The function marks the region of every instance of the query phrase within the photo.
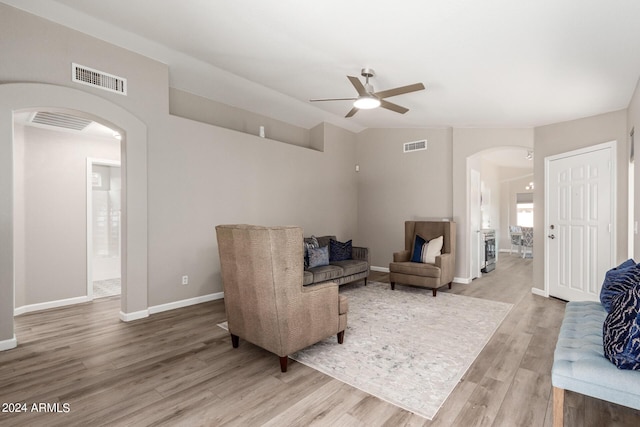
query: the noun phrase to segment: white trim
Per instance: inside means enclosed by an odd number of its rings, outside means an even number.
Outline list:
[[[159,305],[149,307],[148,311],[150,315],[162,312],[185,307],[224,298],[224,292],[217,292],[219,293],[214,293],[197,297],[181,300]]]
[[[548,298],[549,296],[548,292],[546,290],[533,287],[531,289],[532,294]]]
[[[121,167],[121,162],[112,160],[87,157],[86,160],[86,234],[87,240],[86,253],[87,275],[87,298],[93,301],[93,258],[92,254],[93,250],[93,196],[92,175],[93,165],[110,166]],[[122,258],[120,264],[120,277],[122,277]],[[121,294],[126,292],[121,289]],[[127,286],[123,282],[122,286]]]
[[[125,313],[121,311],[120,310],[119,316],[121,321],[126,322],[128,322],[144,318],[149,317],[149,310],[143,310],[139,311],[130,313]]]
[[[471,283],[473,279],[469,278],[466,278],[454,277],[453,280],[454,283],[465,284],[469,284]]]
[[[390,271],[388,267],[382,267],[374,266],[370,266],[370,270],[373,271],[389,273]]]
[[[15,335],[14,335],[12,339],[1,341],[0,342],[0,351],[4,351],[12,349],[16,347],[17,347],[17,341]]]
[[[91,300],[86,296],[80,296],[66,299],[50,301],[46,302],[27,305],[14,308],[14,316],[32,312],[45,310],[55,308],[84,303]]]
[[[554,155],[544,157],[544,249],[545,253],[544,258],[544,288],[541,290],[547,298],[550,294],[549,283],[549,240],[546,236],[546,231],[549,230],[549,187],[550,183],[549,172],[550,162],[556,160],[601,150],[610,149],[611,151],[610,171],[611,177],[611,195],[612,199],[611,208],[611,233],[612,237],[610,250],[611,256],[611,266],[615,265],[616,257],[617,228],[617,140],[614,140]]]

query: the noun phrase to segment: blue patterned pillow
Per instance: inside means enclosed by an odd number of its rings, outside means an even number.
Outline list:
[[[352,240],[343,243],[333,239],[330,239],[329,250],[329,259],[331,262],[336,261],[341,261],[348,260],[352,259]]]
[[[317,267],[321,266],[325,266],[329,264],[329,250],[328,246],[324,246],[319,248],[309,248],[308,253],[309,257],[309,268]]]
[[[618,266],[608,271],[605,275],[600,294],[600,301],[607,312],[611,312],[611,307],[612,299],[617,295],[640,283],[640,265],[636,265],[634,259],[629,259]]]
[[[631,288],[619,294],[613,298],[611,305],[611,311],[607,316],[603,325],[603,344],[605,356],[620,369],[640,370],[640,285]]]
[[[303,245],[304,243],[304,263],[305,267],[309,267],[308,250],[310,248],[317,248],[320,246],[316,237],[312,235],[310,238],[304,238]]]
[[[411,262],[415,262],[418,263],[422,262],[421,260],[423,245],[428,242],[427,241],[427,240],[416,234],[414,240],[414,246],[411,259]]]

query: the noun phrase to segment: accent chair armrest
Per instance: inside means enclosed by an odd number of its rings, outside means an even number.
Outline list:
[[[435,265],[441,269],[441,279],[443,283],[449,283],[453,280],[455,267],[455,258],[452,254],[448,253],[444,253],[435,257]]]
[[[409,250],[403,250],[405,251],[395,252],[393,255],[393,261],[396,262],[406,262],[410,261],[411,255]]]

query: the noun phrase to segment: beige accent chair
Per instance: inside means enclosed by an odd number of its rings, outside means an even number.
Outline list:
[[[303,230],[299,227],[267,227],[247,225],[220,225],[216,227],[219,252],[226,314],[233,347],[238,348],[240,337],[279,356],[282,373],[287,371],[288,355],[337,333],[338,342],[342,344],[347,322],[348,301],[346,297],[338,294],[338,284],[331,282],[303,287],[304,254],[303,249]]]
[[[389,265],[391,289],[394,290],[396,283],[421,287],[432,289],[434,298],[438,288],[447,285],[451,289],[455,268],[456,222],[434,221],[405,221],[405,250],[393,254],[393,262]],[[443,235],[442,255],[435,257],[435,264],[411,262],[416,233],[428,241]]]

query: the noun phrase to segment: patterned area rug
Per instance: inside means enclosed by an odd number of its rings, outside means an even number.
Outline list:
[[[513,305],[440,292],[434,299],[430,290],[399,286],[392,292],[388,284],[369,282],[367,286],[360,284],[342,286],[340,293],[349,297],[348,324],[343,345],[338,344],[335,335],[294,354],[290,358],[388,402],[431,420],[511,309]],[[225,321],[220,327],[228,329]]]
[[[334,336],[290,356],[295,360],[400,407],[431,420],[511,309],[511,304],[473,298],[440,292],[434,299],[430,290],[399,286],[392,292],[388,284],[369,282],[368,286],[359,285],[343,287],[340,293],[349,297],[348,324],[343,345],[339,345]]]

